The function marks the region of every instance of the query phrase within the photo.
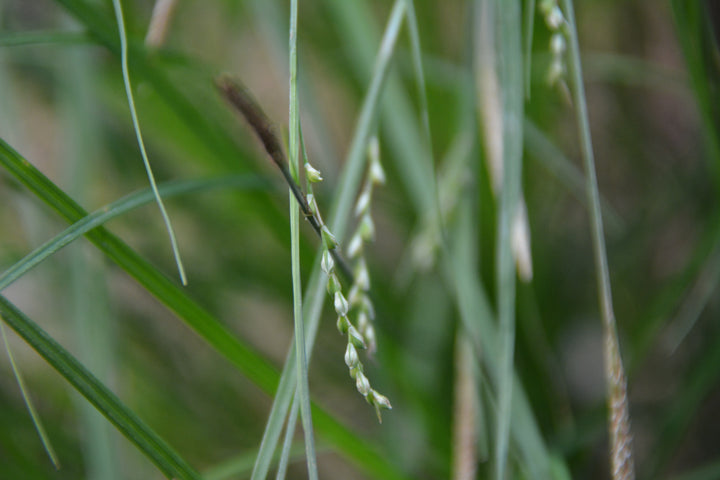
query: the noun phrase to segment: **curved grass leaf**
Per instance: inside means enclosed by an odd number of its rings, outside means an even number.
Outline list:
[[[35,323],[27,317],[2,295],[0,295],[0,315],[5,322],[32,347],[77,390],[133,443],[169,478],[188,480],[201,480],[200,475],[175,451],[98,380],[76,359]]]
[[[4,272],[0,277],[0,292],[37,265],[64,247],[93,229],[116,217],[154,201],[155,197],[152,190],[147,189],[129,195],[103,207],[77,221],[63,231],[34,250]],[[211,179],[172,182],[159,186],[158,191],[163,198],[170,198],[176,196],[199,192],[208,189],[230,187],[247,189],[252,188],[266,188],[268,184],[253,176],[234,176]]]
[[[40,418],[35,408],[26,386],[20,370],[16,363],[9,344],[5,330],[4,324],[0,317],[0,336],[2,337],[4,346],[10,362],[13,373],[21,392],[22,396],[37,432],[44,447],[53,465],[56,469],[60,469],[60,463],[54,450]]]

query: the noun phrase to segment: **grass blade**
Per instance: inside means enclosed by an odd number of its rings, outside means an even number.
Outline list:
[[[21,392],[24,401],[43,446],[54,467],[59,470],[61,466],[40,418],[35,408],[24,381],[21,373],[14,359],[7,337],[4,324],[0,317],[0,336],[2,336],[4,346],[10,362],[12,370]]]
[[[200,476],[188,463],[126,406],[79,362],[45,332],[0,294],[0,313],[4,321],[33,348],[77,390],[133,443],[169,478],[192,480],[200,480]]]
[[[511,423],[512,390],[514,375],[516,276],[511,240],[514,215],[519,204],[522,166],[522,127],[524,93],[523,84],[522,51],[520,39],[521,25],[520,5],[518,0],[496,2],[498,31],[498,79],[501,86],[502,106],[503,169],[502,189],[499,195],[499,207],[497,240],[497,296],[500,351],[497,421],[496,456],[495,479],[505,480]]]
[[[187,286],[187,280],[176,239],[170,220],[157,188],[157,185],[149,161],[146,151],[140,128],[130,81],[128,62],[128,50],[122,8],[120,0],[113,0],[113,4],[117,22],[120,39],[122,74],[134,129],[148,178],[157,204],[160,210],[167,231],[170,239],[173,253],[182,284]]]
[[[318,476],[310,402],[308,379],[308,371],[303,316],[299,245],[299,206],[294,197],[294,193],[290,189],[289,194],[291,244],[291,258],[293,301],[294,333],[297,370],[297,377],[296,400],[300,406],[302,422],[305,440],[307,469],[310,480],[317,480]],[[299,109],[297,94],[297,28],[298,0],[291,0],[290,13],[289,44],[289,165],[295,184],[299,184]],[[288,430],[295,426],[288,423]]]
[[[581,68],[579,47],[572,0],[562,0],[562,7],[567,16],[569,40],[569,70],[572,95],[575,107],[585,173],[594,257],[598,286],[598,293],[603,326],[603,336],[605,364],[605,373],[608,391],[607,401],[610,412],[609,427],[611,455],[611,473],[614,480],[629,480],[635,477],[631,440],[629,411],[625,373],[620,353],[616,322],[614,315],[599,193],[595,171],[594,158]]]
[[[149,188],[126,196],[85,216],[42,245],[37,248],[6,270],[0,277],[0,292],[33,268],[61,249],[87,233],[116,217],[147,204],[154,200],[154,193]],[[199,192],[207,189],[227,187],[257,188],[266,185],[256,177],[248,176],[236,176],[202,180],[197,180],[174,182],[159,186],[158,191],[161,196],[165,198]]]

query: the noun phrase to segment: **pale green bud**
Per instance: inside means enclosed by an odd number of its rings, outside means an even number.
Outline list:
[[[371,199],[371,183],[366,183],[364,187],[357,200],[355,208],[355,215],[358,216],[368,211],[370,205]]]
[[[545,17],[546,25],[552,30],[558,30],[563,23],[564,19],[562,12],[559,7],[556,5],[551,8]]]
[[[366,344],[365,346],[364,340],[361,334],[357,330],[354,326],[350,325],[347,331],[349,343],[352,343],[355,348],[366,349]]]
[[[375,332],[374,327],[370,324],[368,324],[362,333],[364,337],[367,346],[368,354],[372,354],[376,351],[377,347]]]
[[[331,273],[328,277],[327,290],[329,295],[335,296],[335,294],[341,291],[341,285],[335,273]]]
[[[357,263],[354,274],[355,278],[355,284],[360,289],[364,291],[368,291],[370,287],[370,279],[366,263],[363,257]]]
[[[320,171],[313,167],[309,162],[305,162],[304,166],[307,178],[310,182],[315,183],[322,181],[323,179]]]
[[[548,71],[546,80],[549,85],[553,85],[561,79],[562,79],[565,73],[565,67],[563,62],[561,58],[556,57],[553,60]]]
[[[334,306],[335,310],[339,316],[344,317],[348,314],[349,307],[348,303],[341,291],[336,291],[334,294]]]
[[[368,396],[368,400],[373,404],[382,408],[388,409],[388,410],[392,409],[389,399],[375,390],[372,390]]]
[[[374,223],[370,214],[367,211],[362,217],[358,230],[361,236],[365,241],[369,241],[373,239],[375,234],[375,230]]]
[[[361,305],[363,293],[360,289],[357,284],[354,284],[349,291],[348,300],[351,306]]]
[[[326,274],[330,275],[334,270],[334,260],[329,250],[324,249],[322,254],[321,261],[321,268]]]
[[[327,249],[330,250],[337,247],[338,243],[334,235],[330,231],[327,226],[323,225],[321,232],[323,241]]]
[[[356,349],[352,343],[348,342],[344,358],[346,365],[350,368],[355,368],[359,362],[359,357]]]
[[[350,322],[349,321],[346,316],[339,316],[336,325],[338,330],[342,335],[346,334],[351,326]]]
[[[358,372],[356,379],[356,385],[357,389],[363,396],[367,396],[371,390],[370,384],[366,376],[362,372]]]
[[[347,254],[349,258],[354,258],[360,254],[362,250],[363,244],[363,240],[358,230],[351,238],[348,244],[347,250]]]
[[[564,35],[560,33],[556,33],[551,36],[550,42],[550,50],[552,54],[556,56],[560,56],[565,53],[566,47],[566,43]]]
[[[388,398],[372,389],[366,397],[366,399],[370,404],[374,406],[379,422],[382,423],[381,410],[383,408],[388,409],[392,409]]]

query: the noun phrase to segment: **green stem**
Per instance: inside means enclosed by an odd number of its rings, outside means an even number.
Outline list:
[[[301,275],[300,270],[299,217],[300,209],[294,198],[294,192],[290,188],[289,193],[293,298],[294,330],[297,376],[297,395],[300,403],[301,417],[305,439],[307,469],[310,480],[317,480],[318,476],[310,400],[308,380],[308,371],[303,317]],[[298,184],[299,160],[299,118],[297,92],[297,20],[298,0],[291,0],[289,39],[290,78],[289,83],[289,167],[296,186]]]
[[[573,99],[575,107],[586,179],[586,185],[591,226],[594,257],[598,284],[598,292],[603,325],[605,366],[605,372],[608,391],[608,404],[610,412],[609,427],[611,450],[611,473],[614,480],[631,480],[635,478],[632,450],[625,374],[619,349],[619,343],[614,313],[599,194],[582,74],[579,49],[572,0],[563,0],[563,7],[568,20],[567,26],[569,41],[569,70]]]

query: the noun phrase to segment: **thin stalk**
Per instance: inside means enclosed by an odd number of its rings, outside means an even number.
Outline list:
[[[31,417],[39,437],[46,452],[56,470],[60,469],[61,465],[40,418],[35,408],[26,386],[22,375],[14,359],[9,343],[5,329],[4,322],[0,318],[0,334],[3,339],[4,346],[8,356],[12,370],[21,392],[25,404]]]
[[[297,371],[297,383],[296,398],[300,405],[301,417],[305,439],[307,469],[310,480],[317,480],[318,476],[310,402],[306,349],[303,317],[300,260],[299,216],[300,210],[294,199],[294,193],[291,187],[289,194],[293,299],[294,331]],[[289,38],[289,59],[290,63],[289,88],[289,168],[296,186],[299,182],[299,117],[297,93],[297,28],[298,0],[291,0]]]
[[[318,236],[322,238],[322,223],[310,209],[308,202],[296,179],[297,169],[293,172],[284,154],[280,141],[273,129],[269,120],[262,109],[252,97],[248,90],[237,80],[225,75],[216,79],[216,85],[227,101],[241,113],[261,141],[267,153],[281,172],[305,218],[310,224]],[[353,279],[352,270],[340,253],[340,248],[329,250],[343,275],[352,283]]]
[[[291,451],[292,441],[299,409],[299,404],[297,400],[294,400],[288,418],[285,436],[281,452],[278,468],[276,475],[276,480],[285,480],[287,468],[289,462]]]
[[[514,372],[516,279],[514,254],[512,247],[513,220],[520,202],[520,184],[522,164],[523,74],[521,38],[521,16],[519,0],[497,2],[498,46],[498,79],[501,86],[502,108],[502,156],[503,164],[502,189],[499,195],[499,213],[497,233],[497,291],[500,355],[499,370],[495,471],[495,479],[505,480],[507,466],[512,413]]]
[[[135,106],[129,74],[128,61],[128,48],[123,15],[120,0],[113,0],[113,4],[120,37],[121,57],[121,62],[123,78],[134,129],[148,178],[170,239],[173,253],[182,284],[187,286],[187,280],[173,228],[163,202],[157,188],[156,182],[149,162],[141,132]]]
[[[620,354],[616,323],[614,315],[607,257],[604,236],[599,193],[595,169],[591,137],[581,69],[580,54],[572,0],[563,0],[563,8],[568,20],[567,25],[569,41],[569,71],[573,102],[575,106],[585,173],[594,256],[598,285],[598,293],[603,326],[605,371],[608,393],[608,405],[610,412],[609,427],[611,455],[611,471],[613,480],[631,480],[635,478],[631,439],[629,412],[625,373]]]

